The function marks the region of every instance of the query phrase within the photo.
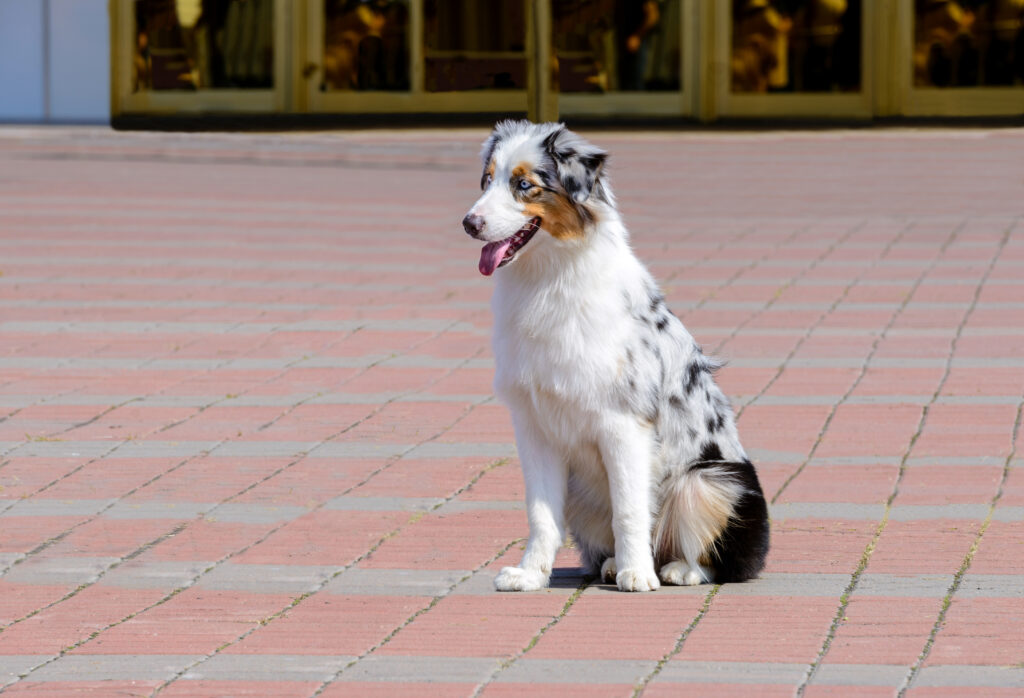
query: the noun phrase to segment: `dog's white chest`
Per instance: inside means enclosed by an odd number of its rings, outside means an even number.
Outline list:
[[[602,408],[611,397],[616,383],[620,378],[626,320],[617,316],[615,300],[607,290],[581,294],[559,293],[544,288],[539,292],[522,292],[495,296],[495,316],[494,349],[496,364],[495,387],[500,397],[506,397],[510,391],[530,395],[535,409],[546,414],[537,415],[547,421],[556,420],[567,410],[577,415]],[[507,289],[498,288],[498,295]]]

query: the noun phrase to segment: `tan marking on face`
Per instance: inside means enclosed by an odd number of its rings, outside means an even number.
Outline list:
[[[512,172],[512,176],[515,178],[520,177],[525,177],[531,173],[532,169],[528,163],[522,162],[515,167]]]
[[[535,200],[525,205],[524,209],[527,215],[532,217],[539,216],[542,220],[542,227],[557,239],[564,240],[584,237],[584,220],[578,209],[566,198],[555,193],[545,191]]]

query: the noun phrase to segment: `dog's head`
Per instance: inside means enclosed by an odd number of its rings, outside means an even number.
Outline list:
[[[558,123],[534,124],[528,121],[505,121],[499,123],[484,144],[482,151],[483,171],[481,186],[483,193],[464,218],[463,225],[468,234],[487,243],[482,249],[479,265],[480,273],[490,276],[497,268],[510,264],[534,237],[539,230],[558,240],[582,239],[597,217],[599,204],[610,203],[610,194],[602,180],[603,168],[607,155]]]

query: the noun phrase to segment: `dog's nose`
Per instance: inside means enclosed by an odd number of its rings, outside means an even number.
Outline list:
[[[484,220],[481,216],[473,214],[467,214],[462,222],[465,230],[469,235],[475,238],[479,237],[485,225]]]

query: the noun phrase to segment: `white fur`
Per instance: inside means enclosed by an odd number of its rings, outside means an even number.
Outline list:
[[[570,529],[592,571],[613,575],[620,590],[649,591],[659,587],[652,545],[658,516],[661,538],[676,538],[686,553],[662,567],[660,580],[677,585],[707,582],[712,573],[697,562],[717,537],[715,508],[727,511],[742,493],[698,478],[663,487],[663,477],[697,459],[703,442],[712,437],[726,459],[745,459],[726,401],[709,376],[711,364],[675,315],[663,330],[649,332],[650,351],[640,349],[637,316],[652,304],[657,285],[632,251],[605,177],[601,197],[586,201],[596,220],[581,237],[559,240],[542,228],[511,263],[495,272],[492,304],[494,319],[495,392],[511,411],[525,482],[530,536],[520,566],[504,568],[494,581],[498,591],[531,590],[546,586],[557,550]],[[487,221],[481,240],[494,241],[511,235],[530,219],[508,186],[510,168],[543,158],[542,139],[556,126],[523,124],[506,130],[493,151],[494,177],[469,212]],[[682,420],[662,412],[655,422],[636,401],[649,386],[665,400],[666,374],[685,375],[687,365],[702,361],[709,367],[699,375],[699,386],[683,398],[690,419]],[[718,430],[708,433],[707,417],[727,411]],[[662,516],[666,498],[673,510]],[[632,392],[623,386],[632,379]]]

